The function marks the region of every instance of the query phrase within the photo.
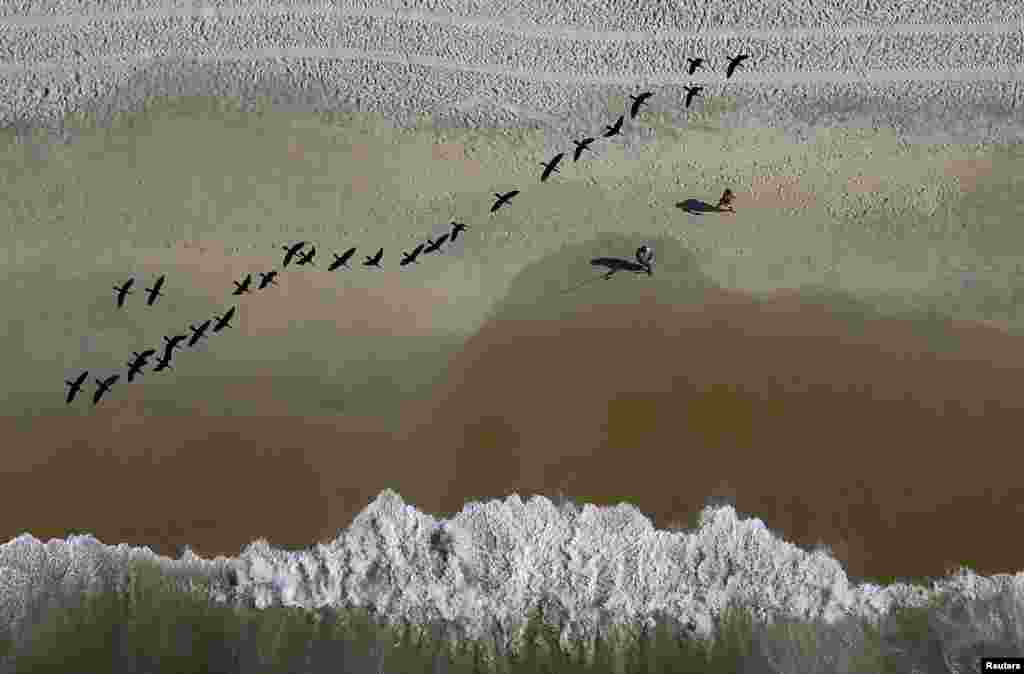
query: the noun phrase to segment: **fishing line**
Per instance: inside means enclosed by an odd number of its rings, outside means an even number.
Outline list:
[[[605,278],[605,274],[601,274],[601,275],[588,279],[566,289],[558,292],[559,296],[560,295],[569,293],[579,289],[595,281],[600,280]]]
[[[598,280],[603,279],[604,275],[602,275],[587,279],[568,288],[551,294],[563,295],[570,293]],[[504,304],[502,308],[512,308],[526,306],[535,306],[537,301],[547,295],[542,295],[531,300],[520,302]]]

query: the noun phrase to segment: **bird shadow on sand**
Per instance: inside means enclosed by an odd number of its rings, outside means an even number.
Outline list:
[[[717,213],[728,212],[730,210],[693,198],[678,202],[674,205],[681,210],[689,214],[700,215],[706,213]]]

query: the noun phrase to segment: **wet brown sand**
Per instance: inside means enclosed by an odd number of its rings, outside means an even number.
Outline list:
[[[380,420],[342,416],[282,417],[271,387],[246,386],[244,393],[268,412],[254,417],[156,416],[142,412],[141,387],[82,418],[2,420],[4,502],[18,506],[0,508],[0,540],[28,531],[43,539],[88,530],[106,543],[145,544],[173,556],[187,543],[200,555],[234,554],[257,536],[287,547],[303,547],[332,537],[385,486],[397,489],[411,504],[439,515],[455,512],[470,498],[502,497],[513,490],[568,495],[578,502],[633,502],[660,525],[685,524],[711,498],[729,501],[797,544],[828,543],[853,578],[942,575],[950,564],[967,563],[984,573],[1021,569],[1024,541],[1014,535],[1024,497],[1020,484],[1023,356],[1020,339],[978,323],[949,325],[961,343],[956,354],[935,354],[909,322],[870,321],[857,334],[825,309],[789,294],[761,304],[742,294],[715,291],[701,304],[668,306],[643,297],[632,305],[584,309],[561,323],[492,321],[470,339],[428,401],[409,404],[402,429],[389,428]],[[210,386],[210,397],[242,394]]]

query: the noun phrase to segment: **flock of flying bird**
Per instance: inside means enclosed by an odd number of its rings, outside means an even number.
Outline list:
[[[189,324],[191,335],[179,334],[164,337],[163,352],[152,371],[157,372],[170,368],[173,354],[183,344],[192,348],[210,332],[218,333],[230,326],[238,307],[233,306],[224,313],[196,325]],[[608,271],[601,278],[607,279],[620,270],[652,275],[653,251],[647,246],[641,246],[635,253],[636,262],[615,257],[601,257],[591,260],[591,265],[607,267]],[[451,231],[419,244],[409,252],[404,252],[398,264],[403,267],[416,262],[419,255],[438,251],[445,242],[454,242],[467,225],[452,221]],[[315,265],[316,247],[303,251],[307,242],[302,241],[281,247],[286,252],[281,267],[286,267],[294,261],[297,266]],[[127,362],[126,380],[131,383],[142,373],[150,358],[157,354],[157,349],[149,348],[139,352],[132,351],[134,358]],[[95,406],[122,376],[114,374],[102,379],[97,378],[92,401]],[[84,371],[76,379],[64,381],[67,386],[66,403],[70,405],[82,390],[90,371]],[[336,252],[328,270],[332,272],[347,266],[358,248],[352,246],[339,256]],[[556,171],[566,152],[560,152],[547,162],[541,163],[544,168],[539,181],[546,182]],[[134,277],[119,286],[114,286],[117,307],[123,309],[127,295],[133,294]],[[160,275],[151,288],[146,288],[148,306],[153,306],[162,293],[167,275]],[[522,192],[517,189],[502,193],[495,193],[496,200],[489,211],[492,215]],[[644,92],[631,97],[630,119],[634,119],[653,92]],[[590,146],[597,138],[588,137],[574,142],[573,162],[579,161],[584,151],[592,151]],[[240,281],[233,281],[235,288],[231,295],[240,296],[250,292],[253,279],[250,273]],[[277,284],[278,271],[259,272],[261,279],[256,290],[262,290]],[[623,114],[613,124],[605,126],[604,139],[621,135],[625,118]],[[726,74],[727,80],[750,55],[741,54],[729,59]],[[383,247],[373,255],[366,257],[362,266],[380,268],[383,257]],[[686,87],[685,107],[689,108],[694,97],[700,95],[703,86]],[[707,62],[702,58],[688,58],[688,73],[692,75]],[[731,190],[726,190],[718,205],[728,207],[732,199]]]
[[[565,152],[557,153],[550,161],[539,164],[545,168],[540,177],[540,182],[546,182],[553,173],[559,172],[558,166],[565,156]],[[653,96],[653,92],[644,92],[630,98],[632,102],[629,111],[630,119],[635,118],[639,113],[641,107]],[[580,159],[584,151],[592,151],[590,147],[597,139],[593,137],[587,137],[580,140],[572,140],[575,147],[573,154],[574,163]],[[516,189],[505,193],[495,193],[496,200],[489,212],[494,213],[507,204],[515,197],[520,194],[520,190]],[[626,115],[622,115],[612,124],[605,127],[602,138],[611,138],[621,134]],[[726,79],[731,78],[738,66],[751,57],[748,53],[729,58],[726,70]],[[700,95],[705,87],[699,86],[683,87],[686,92],[684,107],[689,108],[694,98]],[[693,75],[697,69],[704,68],[707,61],[703,58],[688,58],[688,74]],[[731,201],[732,193],[728,189],[719,205],[728,205]]]
[[[228,327],[236,312],[237,307],[231,307],[228,311],[205,321],[197,327],[190,324],[191,335],[178,334],[163,337],[165,343],[163,355],[159,357],[153,371],[157,372],[172,368],[171,361],[174,351],[184,342],[190,347],[194,347],[212,328],[212,333],[217,333]],[[143,372],[143,368],[156,353],[157,349],[149,348],[139,352],[132,351],[134,358],[127,363],[126,381],[131,382]],[[95,379],[97,387],[92,399],[94,405],[98,403],[114,384],[121,379],[121,375],[114,374],[102,379]],[[66,403],[70,404],[81,390],[90,372],[85,370],[74,380],[65,382],[69,388],[66,397]],[[118,286],[113,286],[116,296],[117,308],[123,308],[127,295],[133,294],[134,278]],[[166,281],[166,275],[161,275],[151,288],[145,289],[148,294],[146,305],[152,306],[157,298],[165,294],[161,291]]]
[[[189,324],[191,335],[180,334],[163,337],[164,343],[163,352],[152,371],[157,372],[172,368],[171,360],[176,348],[184,344],[189,347],[193,347],[210,332],[217,333],[230,326],[238,307],[233,306],[224,313],[206,320],[197,326]],[[410,252],[404,253],[399,263],[401,267],[416,262],[419,255],[439,251],[443,243],[456,241],[460,233],[468,229],[467,225],[452,221],[450,231],[418,245]],[[293,244],[281,246],[285,253],[281,267],[286,267],[294,261],[296,266],[315,265],[316,247],[303,251],[307,242],[301,241]],[[157,349],[150,348],[139,352],[132,351],[134,358],[127,362],[128,368],[125,378],[130,383],[140,376],[151,358],[157,354]],[[102,379],[96,379],[96,387],[92,400],[95,406],[114,384],[121,379],[121,374],[114,374]],[[117,309],[123,308],[128,295],[133,294],[134,277],[119,285],[113,286]],[[68,387],[66,403],[70,405],[82,389],[90,373],[85,370],[76,379],[65,382]],[[160,275],[151,288],[145,288],[147,295],[146,306],[153,306],[158,297],[165,296],[162,291],[167,275]],[[327,268],[332,272],[347,266],[358,248],[351,247],[340,255],[334,253],[334,260]],[[253,276],[250,272],[240,281],[233,281],[235,288],[231,294],[236,297],[252,292]],[[260,280],[255,290],[262,290],[277,284],[278,270],[271,270],[267,272],[259,272]],[[380,268],[383,257],[383,247],[371,256],[366,256],[363,266]]]

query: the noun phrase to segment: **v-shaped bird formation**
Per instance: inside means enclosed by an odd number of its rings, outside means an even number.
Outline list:
[[[173,368],[171,361],[176,350],[195,347],[209,332],[218,333],[230,326],[238,307],[232,306],[223,314],[204,321],[197,326],[189,324],[191,335],[175,334],[163,337],[164,343],[162,355],[158,356],[152,371],[159,372]],[[95,378],[96,388],[92,399],[93,405],[98,404],[117,382],[123,380],[129,383],[134,382],[142,376],[151,358],[157,355],[157,348],[148,348],[141,351],[133,351],[131,360],[126,361],[127,369],[124,375],[116,374],[101,379]],[[65,382],[68,388],[65,400],[69,405],[77,398],[88,378],[90,371],[84,371],[77,378]],[[131,278],[118,286],[114,286],[116,307],[123,310],[127,295],[134,294],[131,290],[136,280]],[[148,294],[146,305],[152,307],[158,297],[166,295],[162,290],[167,281],[166,275],[160,275],[151,288],[145,288]],[[243,280],[234,282],[235,287],[232,296],[250,292],[252,277],[249,273]],[[261,273],[262,280],[259,286],[261,290],[273,284],[278,271]]]
[[[163,337],[163,350],[151,372],[159,372],[172,368],[171,361],[176,350],[193,348],[201,341],[230,327],[238,309],[236,305],[196,325],[188,324],[190,334],[175,334]],[[428,237],[408,251],[402,251],[397,265],[404,268],[419,263],[420,256],[439,253],[446,244],[451,245],[470,227],[464,223],[451,221],[449,231]],[[591,260],[591,265],[608,269],[599,278],[608,279],[621,270],[653,276],[654,251],[644,244],[635,253],[634,260],[612,257],[599,257]],[[573,141],[572,160],[574,164],[580,161],[585,152],[594,153],[592,146],[599,138],[607,140],[623,134],[628,114],[622,114],[598,135]],[[316,245],[306,249],[307,240],[280,246],[284,253],[280,267],[316,267]],[[126,382],[134,382],[143,375],[150,358],[157,354],[157,349],[149,348],[133,353],[133,358],[126,362],[127,370],[123,378]],[[102,378],[94,378],[96,388],[92,397],[93,406],[98,404],[123,377],[119,373]],[[70,405],[82,391],[91,374],[87,369],[74,379],[65,381],[67,388],[65,402]],[[492,216],[504,208],[511,207],[513,200],[523,192],[517,188],[494,193],[495,200],[489,211]],[[645,91],[629,97],[628,118],[633,121],[654,96],[654,92]],[[556,173],[561,173],[559,167],[568,152],[564,150],[540,165],[544,167],[539,178],[539,183],[545,183]],[[124,309],[128,296],[134,294],[135,278],[130,278],[122,284],[113,286],[116,309]],[[146,289],[146,307],[153,307],[159,298],[165,296],[166,275],[161,275]],[[351,247],[340,254],[332,253],[334,259],[327,268],[328,273],[347,268],[359,248]],[[248,273],[242,279],[234,281],[231,295],[236,297],[253,293],[253,273]],[[264,291],[278,284],[279,270],[258,272],[259,279],[255,292]],[[746,53],[727,58],[725,76],[728,80],[752,56]],[[688,109],[703,90],[704,86],[686,86],[682,105]],[[385,249],[379,248],[374,254],[365,256],[362,267],[381,268]],[[690,75],[709,66],[707,58],[687,58],[687,71]],[[733,193],[727,189],[718,203],[719,210],[732,210]]]

